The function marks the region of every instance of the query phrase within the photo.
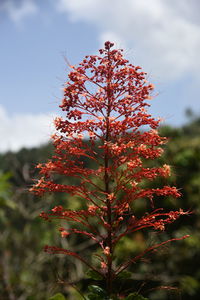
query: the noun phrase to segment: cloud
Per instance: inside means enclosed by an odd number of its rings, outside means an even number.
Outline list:
[[[38,12],[38,8],[36,4],[35,1],[31,0],[27,0],[17,1],[17,3],[13,0],[2,0],[2,3],[0,3],[0,12],[2,12],[6,14],[12,21],[18,24],[19,23],[25,18]]]
[[[146,71],[150,71],[156,77],[168,81],[190,76],[199,76],[200,60],[199,61],[200,38],[200,21],[199,16],[200,4],[199,0],[188,1],[186,0],[179,0],[175,1],[171,0],[166,1],[160,0],[100,0],[59,0],[57,9],[61,12],[66,12],[73,22],[84,21],[96,26],[99,31],[99,42],[105,41],[105,38],[109,37],[114,41],[126,48],[131,49],[131,57],[144,67]]]
[[[0,108],[0,125],[1,123],[0,132],[0,152],[4,152],[9,150],[16,151],[23,147],[28,147],[28,148],[36,146],[46,143],[50,139],[50,135],[55,131],[52,124],[55,117],[55,113],[41,114],[19,114],[9,115],[1,105]]]

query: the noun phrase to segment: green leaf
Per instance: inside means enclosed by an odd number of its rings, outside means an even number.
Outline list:
[[[88,295],[88,300],[103,300],[106,298],[102,299],[102,296],[95,294],[91,293],[89,294]]]
[[[89,300],[107,300],[108,298],[106,294],[106,291],[100,287],[96,285],[90,285],[88,288],[89,292],[88,297]]]
[[[122,271],[122,273],[121,271],[117,277],[117,279],[130,279],[132,275],[132,273],[128,271]]]
[[[137,294],[139,293],[132,293],[128,295],[125,299],[126,300],[150,300],[147,298],[142,297],[144,296]]]
[[[56,294],[50,298],[48,299],[51,300],[66,300],[65,296],[63,294],[59,293]]]
[[[12,209],[15,209],[17,207],[15,202],[9,199],[6,199],[0,196],[0,207],[8,207]]]
[[[88,288],[88,289],[91,293],[96,294],[101,296],[105,296],[106,294],[105,290],[100,287],[96,285],[90,285]]]
[[[94,280],[102,280],[103,278],[103,276],[93,270],[88,270],[86,274],[88,277]]]

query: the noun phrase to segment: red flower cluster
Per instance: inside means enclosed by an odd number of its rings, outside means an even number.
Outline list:
[[[49,192],[60,192],[67,193],[70,197],[76,195],[88,204],[88,208],[84,210],[72,210],[66,209],[61,206],[55,206],[50,213],[41,212],[41,216],[45,219],[62,219],[68,223],[72,221],[74,225],[67,229],[61,227],[60,232],[62,237],[67,237],[71,234],[82,234],[91,239],[102,248],[102,255],[99,256],[101,268],[91,266],[77,253],[55,247],[47,246],[46,251],[54,253],[62,253],[73,256],[90,266],[94,270],[104,276],[107,282],[107,290],[111,291],[113,277],[135,260],[133,259],[117,267],[113,265],[114,253],[116,244],[121,238],[138,230],[149,228],[156,230],[165,230],[165,225],[175,221],[180,215],[185,214],[182,210],[176,211],[164,212],[160,209],[154,210],[155,196],[164,197],[168,196],[179,197],[180,193],[175,187],[167,186],[160,188],[143,188],[141,183],[145,180],[153,180],[158,177],[169,177],[171,168],[165,164],[161,167],[145,167],[147,159],[152,160],[159,157],[163,153],[162,145],[166,142],[166,138],[159,136],[157,129],[159,122],[146,111],[154,86],[146,81],[146,73],[142,72],[140,67],[131,65],[123,56],[122,50],[112,50],[113,44],[106,41],[105,48],[100,50],[100,55],[87,56],[77,67],[72,66],[64,90],[64,97],[60,106],[66,118],[56,118],[55,123],[57,134],[52,137],[55,148],[55,154],[52,159],[45,164],[39,165],[41,175],[43,176],[31,190],[39,195]],[[152,210],[140,218],[134,216],[133,203],[142,198],[147,199],[151,204]],[[76,179],[77,185],[58,184],[53,181],[54,174],[59,174]],[[93,162],[94,168],[90,168],[83,163],[86,157]],[[147,252],[164,245],[167,241],[149,248],[139,258]],[[91,225],[90,218],[97,217],[99,226]],[[102,235],[102,226],[106,234]],[[99,180],[98,185],[96,180],[97,176]],[[80,230],[80,225],[85,228]]]

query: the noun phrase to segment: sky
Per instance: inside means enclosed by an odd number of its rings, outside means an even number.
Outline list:
[[[199,95],[200,77],[200,61],[199,57],[200,43],[200,0],[175,0],[65,0],[0,0],[0,133],[0,152],[4,152],[9,150],[16,151],[24,147],[33,147],[47,142],[54,131],[52,123],[54,118],[61,114],[59,107],[62,97],[63,84],[67,79],[69,68],[66,61],[75,66],[88,54],[97,54],[99,48],[103,47],[104,42],[108,40],[115,43],[116,48],[123,48],[125,55],[133,64],[141,66],[144,71],[148,73],[148,80],[155,85],[155,92],[157,96],[153,99],[150,111],[153,116],[163,118],[164,122],[173,126],[180,126],[187,122],[185,111],[190,107],[196,115],[200,115],[200,99]]]

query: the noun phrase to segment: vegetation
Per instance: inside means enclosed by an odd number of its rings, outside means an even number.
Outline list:
[[[155,232],[164,231],[166,226],[189,212],[181,210],[163,210],[162,201],[165,197],[177,198],[181,196],[177,188],[166,183],[166,178],[170,176],[170,165],[164,164],[155,166],[154,160],[161,157],[166,138],[159,135],[157,129],[160,121],[152,117],[146,110],[153,90],[153,85],[146,80],[146,74],[140,68],[129,63],[123,56],[123,50],[112,49],[114,45],[108,41],[103,49],[99,50],[100,55],[87,56],[77,67],[72,66],[64,90],[64,97],[60,106],[65,115],[55,119],[56,134],[52,136],[55,152],[51,159],[44,163],[37,166],[40,170],[41,177],[31,189],[36,195],[44,195],[48,193],[54,193],[63,194],[65,198],[72,202],[78,197],[82,209],[72,209],[58,203],[48,212],[43,211],[40,216],[47,221],[58,220],[60,234],[63,239],[68,241],[70,236],[79,235],[91,244],[92,255],[83,256],[81,251],[69,245],[62,247],[55,245],[45,245],[45,251],[54,254],[63,254],[81,262],[98,278],[96,285],[89,285],[86,299],[123,299],[134,298],[136,291],[134,286],[127,286],[122,288],[121,284],[124,272],[147,255],[171,242],[184,239],[190,235],[185,235],[165,240],[159,239],[149,245],[147,237],[143,239],[143,246],[127,256],[119,256],[118,246],[128,238],[134,241],[138,234],[143,231],[144,236],[149,235],[149,230]],[[158,179],[163,183],[159,186],[151,187]],[[142,201],[144,209],[137,212],[137,208]],[[85,157],[93,166],[85,166]],[[58,182],[58,175],[63,178],[64,183]],[[73,179],[73,184],[69,183],[69,179]],[[127,277],[124,281],[127,285]]]
[[[16,153],[9,152],[0,155],[1,174],[0,181],[0,208],[2,233],[0,243],[0,278],[0,293],[2,299],[16,299],[27,300],[47,299],[60,291],[71,299],[78,299],[78,293],[71,287],[80,280],[83,282],[80,288],[84,289],[90,282],[90,278],[83,280],[84,275],[81,265],[76,261],[65,261],[61,256],[48,255],[42,251],[44,244],[59,244],[58,235],[52,224],[42,221],[38,216],[42,209],[50,209],[55,201],[60,201],[60,197],[56,195],[38,199],[26,191],[32,184],[31,177],[36,176],[35,165],[49,159],[54,152],[51,144],[39,148],[29,149],[23,149]],[[167,161],[172,167],[173,181],[183,194],[181,201],[165,201],[166,208],[177,208],[181,206],[186,210],[193,210],[194,214],[188,217],[183,217],[180,221],[169,228],[166,238],[188,234],[191,234],[190,238],[174,244],[164,250],[155,253],[153,258],[143,261],[139,268],[135,264],[133,279],[129,278],[137,289],[152,299],[185,299],[198,300],[200,291],[200,260],[199,256],[200,250],[200,174],[200,118],[193,118],[185,126],[178,128],[166,126],[160,128],[160,134],[170,137],[162,161]],[[143,234],[139,234],[136,241],[128,239],[116,249],[119,255],[127,254],[143,243]],[[79,247],[83,253],[88,251],[88,244],[78,238],[68,241],[75,246]],[[156,287],[170,285],[172,289],[155,289]],[[78,201],[74,201],[74,209],[78,207]]]
[[[89,299],[102,299],[106,297],[101,275],[95,270],[87,272],[87,278],[85,278],[85,270],[79,260],[75,260],[70,255],[67,260],[62,256],[43,253],[42,249],[45,244],[55,245],[60,249],[73,249],[84,257],[91,257],[92,252],[96,249],[92,243],[81,235],[70,234],[67,238],[59,239],[57,232],[62,225],[57,221],[57,228],[50,222],[45,222],[37,217],[42,210],[51,211],[58,203],[67,211],[68,209],[79,210],[86,209],[85,205],[77,195],[67,200],[63,193],[47,194],[41,198],[36,197],[26,192],[32,183],[31,178],[37,176],[35,165],[51,158],[53,154],[52,144],[35,149],[23,149],[17,153],[7,153],[0,156],[1,169],[0,186],[0,201],[1,227],[3,231],[0,248],[0,274],[2,279],[0,285],[0,291],[2,299],[31,299],[50,299],[54,300],[75,299],[82,299],[80,292],[85,294],[86,290]],[[139,231],[133,235],[124,236],[115,248],[115,254],[118,259],[117,263],[122,265],[125,260],[156,244],[190,234],[191,237],[154,252],[152,256],[144,256],[142,261],[138,264],[129,265],[129,271],[121,272],[113,284],[113,290],[119,289],[117,293],[122,295],[122,291],[126,291],[127,299],[184,299],[198,299],[200,287],[199,280],[200,275],[198,266],[200,249],[199,236],[199,222],[200,206],[199,202],[200,188],[200,149],[199,127],[200,121],[197,117],[181,128],[174,128],[167,126],[160,128],[160,136],[169,136],[169,141],[164,155],[155,162],[150,160],[146,166],[158,168],[168,162],[172,168],[171,185],[176,184],[183,194],[182,199],[169,197],[162,199],[162,207],[167,211],[177,210],[181,207],[186,211],[195,211],[192,215],[180,218],[177,222],[169,226],[167,231],[160,233],[153,231]],[[151,190],[155,188],[162,189],[164,177],[152,181],[144,180],[140,188]],[[141,199],[135,204],[134,214],[142,217],[147,210],[152,208]],[[78,181],[56,174],[56,181],[64,185],[76,185]],[[87,157],[83,165],[90,169],[97,169]],[[97,139],[93,145],[96,152],[100,144]],[[81,140],[87,146],[91,141]],[[103,255],[97,250],[97,255]],[[104,249],[108,247],[104,243]],[[96,183],[100,184],[98,178]],[[160,200],[158,196],[156,203]]]

